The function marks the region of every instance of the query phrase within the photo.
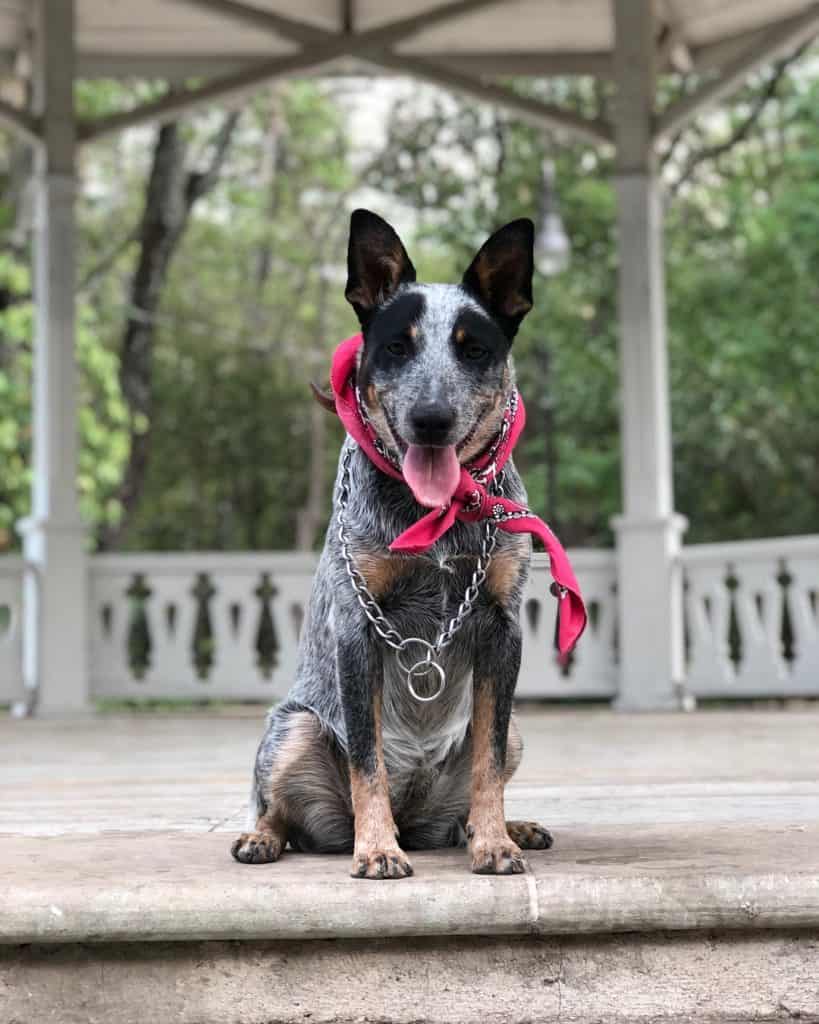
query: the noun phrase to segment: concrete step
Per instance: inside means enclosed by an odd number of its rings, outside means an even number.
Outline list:
[[[154,833],[1,837],[0,847],[0,1023],[31,1021],[203,1024],[274,1021],[548,1021],[819,1020],[819,822],[807,824],[676,824],[562,828],[553,851],[529,854],[526,875],[501,878],[470,875],[465,852],[416,853],[413,879],[373,883],[348,878],[348,858],[286,854],[276,865],[242,866],[230,860],[226,834]]]

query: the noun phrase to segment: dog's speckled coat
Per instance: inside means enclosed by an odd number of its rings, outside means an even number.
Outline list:
[[[520,762],[521,743],[510,712],[522,650],[519,613],[530,553],[529,536],[499,532],[489,575],[472,614],[441,658],[448,684],[436,702],[419,703],[411,696],[392,650],[376,637],[355,597],[341,554],[335,504],[303,629],[297,675],[287,699],[272,711],[256,757],[248,832],[233,843],[234,857],[247,863],[276,860],[286,843],[301,851],[354,851],[353,874],[363,877],[401,877],[413,871],[402,850],[470,843],[474,870],[511,873],[524,869],[519,847],[544,848],[552,843],[547,831],[531,823],[503,823],[502,787]],[[457,444],[462,463],[482,450],[496,431],[515,380],[509,351],[516,328],[531,304],[531,222],[518,221],[494,235],[476,257],[461,286],[414,284],[414,270],[398,237],[379,217],[358,210],[352,219],[347,294],[361,320],[365,341],[357,379],[371,422],[385,444],[399,454],[417,440],[419,406],[445,410],[434,444]],[[390,554],[390,542],[425,513],[405,483],[382,474],[349,438],[341,452],[352,446],[346,528],[356,563],[399,634],[434,641],[463,598],[481,547],[484,525],[458,522],[424,555]],[[503,474],[503,494],[525,505],[525,489],[510,459]]]

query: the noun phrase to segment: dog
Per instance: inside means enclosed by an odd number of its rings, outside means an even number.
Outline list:
[[[532,305],[534,227],[529,219],[516,220],[494,233],[477,253],[459,285],[417,283],[415,269],[396,231],[376,214],[358,209],[351,217],[346,295],[360,322],[364,342],[356,358],[355,384],[377,448],[402,466],[401,478],[383,473],[349,436],[342,447],[333,511],[302,632],[297,675],[287,698],[270,712],[255,762],[248,829],[230,848],[236,861],[254,864],[277,861],[288,842],[296,852],[353,852],[351,874],[358,879],[399,879],[414,873],[406,851],[468,845],[473,873],[516,874],[526,870],[522,850],[550,848],[553,837],[538,823],[505,821],[504,788],[520,763],[523,745],[511,709],[521,658],[520,608],[530,560],[529,534],[498,532],[483,584],[454,638],[436,657],[441,672],[431,671],[429,650],[467,593],[485,538],[483,523],[457,521],[426,551],[414,554],[390,551],[391,541],[431,509],[445,507],[464,464],[480,456],[497,436],[516,388],[511,349],[519,325]],[[404,670],[367,616],[352,581],[344,549],[382,616],[400,637],[425,640],[403,656]],[[510,459],[495,492],[525,507],[527,493]],[[437,678],[447,683],[436,700],[418,701],[407,686],[406,662],[418,662],[409,682],[434,686]]]

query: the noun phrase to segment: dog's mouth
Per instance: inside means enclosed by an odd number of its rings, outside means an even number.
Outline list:
[[[402,473],[417,502],[426,508],[438,508],[447,505],[451,500],[460,482],[461,470],[460,454],[475,436],[483,416],[482,409],[469,431],[456,445],[432,446],[411,444],[402,437],[385,407],[384,412],[387,423],[398,447],[402,462]]]

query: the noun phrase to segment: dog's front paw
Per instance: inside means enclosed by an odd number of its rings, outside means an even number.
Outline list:
[[[272,832],[257,832],[244,833],[234,841],[231,847],[231,852],[234,858],[241,863],[250,864],[270,863],[278,860],[284,847],[280,838]]]
[[[481,837],[473,832],[470,838],[469,846],[472,860],[471,869],[473,873],[486,874],[516,874],[525,872],[525,861],[522,855],[520,847],[507,835]]]
[[[410,861],[401,849],[396,846],[389,849],[356,849],[353,858],[351,874],[355,878],[382,879],[396,879],[412,876],[413,870]]]
[[[552,836],[547,829],[535,822],[527,821],[507,821],[506,827],[510,839],[522,849],[527,850],[546,850],[551,848],[554,841]]]

